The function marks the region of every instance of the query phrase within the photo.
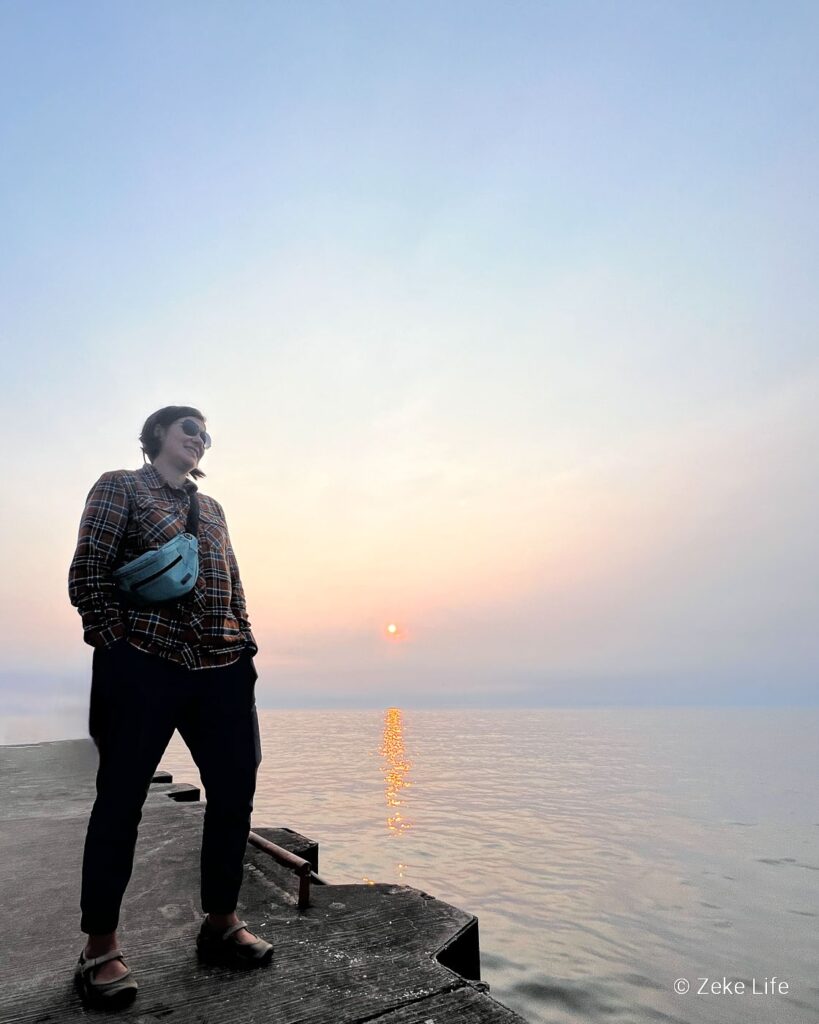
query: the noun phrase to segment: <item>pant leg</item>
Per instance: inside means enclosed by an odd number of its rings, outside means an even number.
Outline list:
[[[173,678],[177,667],[155,656],[145,654],[125,643],[108,650],[95,649],[93,659],[92,696],[90,717],[99,754],[95,799],[87,829],[82,867],[81,930],[89,934],[109,933],[118,927],[121,902],[132,873],[139,824],[152,777],[174,731],[178,687]]]
[[[243,878],[243,866],[251,820],[258,768],[262,755],[255,699],[256,670],[251,656],[246,653],[234,664],[219,668],[197,670],[189,672],[191,691],[179,712],[177,727],[198,766],[206,796],[206,805],[200,863],[202,908],[205,913],[228,914],[236,908]]]

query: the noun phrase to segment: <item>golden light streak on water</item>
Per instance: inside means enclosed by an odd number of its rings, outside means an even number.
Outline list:
[[[403,737],[403,712],[397,708],[390,708],[385,711],[382,739],[379,751],[384,760],[385,800],[388,809],[395,808],[393,812],[387,816],[386,822],[388,831],[395,836],[412,828],[412,822],[405,817],[398,808],[405,807],[405,802],[401,797],[402,791],[412,785],[408,777],[412,765],[406,756]]]

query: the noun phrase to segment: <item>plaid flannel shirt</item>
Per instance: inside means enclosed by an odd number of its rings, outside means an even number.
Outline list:
[[[254,655],[258,649],[248,620],[244,592],[222,505],[210,496],[198,494],[200,516],[198,532],[199,554],[199,575],[193,591],[178,600],[145,607],[132,606],[121,596],[112,575],[114,569],[146,551],[160,547],[185,528],[191,493],[199,488],[189,479],[181,489],[169,485],[154,466],[147,464],[136,470],[117,470],[104,473],[89,491],[80,522],[78,541],[68,575],[69,600],[82,616],[85,642],[94,647],[109,647],[122,638],[141,651],[162,657],[191,669],[218,667],[234,663],[248,647]],[[131,487],[123,480],[127,474]]]

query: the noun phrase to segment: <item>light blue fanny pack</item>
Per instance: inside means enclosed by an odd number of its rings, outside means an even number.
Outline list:
[[[199,574],[198,543],[197,535],[199,516],[198,498],[194,490],[190,497],[190,507],[184,531],[160,547],[146,552],[112,572],[121,594],[134,604],[146,605],[171,601],[182,597],[194,588]]]

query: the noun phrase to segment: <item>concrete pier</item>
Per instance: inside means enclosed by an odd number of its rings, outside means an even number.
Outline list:
[[[144,807],[132,877],[123,903],[118,931],[125,956],[140,986],[135,1002],[115,1014],[136,1020],[204,1024],[364,1024],[527,1024],[521,1017],[494,1000],[481,980],[477,917],[410,886],[387,884],[311,884],[310,906],[298,909],[298,879],[265,852],[248,843],[238,915],[275,947],[273,963],[252,972],[199,964],[193,942],[203,915],[199,902],[199,858],[204,808],[198,788],[158,771]],[[90,739],[0,747],[0,1024],[51,1024],[105,1011],[85,1009],[73,985],[73,970],[86,938],[80,930],[79,892],[85,831],[95,795],[97,750]],[[307,860],[318,874],[318,844],[286,828],[254,826],[252,831]]]

